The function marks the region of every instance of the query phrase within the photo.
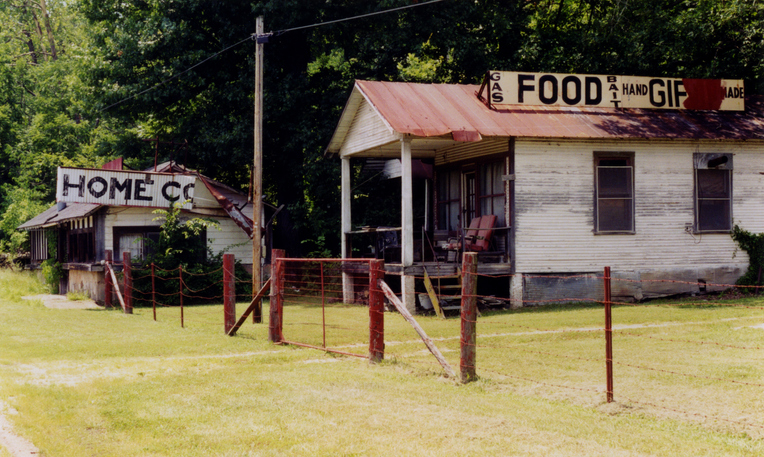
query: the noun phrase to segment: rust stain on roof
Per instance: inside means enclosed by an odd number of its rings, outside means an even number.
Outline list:
[[[712,111],[628,109],[548,106],[515,106],[491,109],[477,98],[478,85],[444,85],[364,81],[356,81],[356,87],[396,132],[421,137],[432,137],[450,135],[457,141],[479,141],[484,137],[525,137],[603,139],[682,139],[739,140],[764,139],[764,99],[760,97],[748,97],[745,112]]]

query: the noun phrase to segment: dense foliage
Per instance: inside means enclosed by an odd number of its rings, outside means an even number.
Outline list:
[[[291,0],[224,2],[208,0],[122,2],[117,0],[10,0],[0,3],[0,155],[0,236],[7,249],[21,249],[24,239],[11,238],[15,225],[34,212],[52,201],[56,165],[95,166],[122,155],[133,168],[148,165],[154,158],[153,145],[142,140],[153,138],[190,143],[187,153],[165,145],[159,150],[160,160],[174,156],[189,166],[243,191],[248,191],[253,147],[253,74],[255,17],[263,14],[267,30],[274,32],[266,46],[264,178],[267,201],[288,206],[280,215],[277,245],[295,255],[311,252],[337,252],[339,243],[339,166],[323,155],[354,79],[477,83],[488,69],[745,79],[748,93],[764,93],[764,3],[751,0],[658,0],[646,3],[615,0],[446,0],[382,15],[291,31],[285,30],[417,3],[411,0],[329,0],[322,2]],[[387,184],[356,168],[356,223],[383,223],[382,204],[374,198],[390,198],[390,192],[376,192]]]

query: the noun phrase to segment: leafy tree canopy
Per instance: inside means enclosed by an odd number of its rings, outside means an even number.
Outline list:
[[[153,160],[153,146],[141,140],[152,138],[190,142],[187,157],[167,146],[160,150],[160,159],[174,157],[205,173],[244,191],[248,190],[253,146],[254,41],[250,40],[257,16],[264,16],[267,30],[276,32],[266,44],[264,162],[265,193],[270,202],[287,205],[292,225],[280,245],[296,253],[329,249],[336,252],[339,244],[339,164],[322,156],[355,79],[477,84],[488,69],[745,79],[748,93],[764,93],[764,3],[751,0],[657,0],[649,3],[618,0],[452,0],[334,24],[281,31],[414,4],[414,0],[329,0],[322,2],[275,0],[242,2],[145,0],[128,2],[113,0],[10,0],[0,5],[0,22],[13,25],[0,33],[0,157],[0,212],[9,208],[11,189],[19,187],[34,189],[42,202],[51,202],[56,165],[98,165],[116,156],[124,156],[133,167],[148,166]],[[373,208],[374,187],[386,186],[356,171],[358,183],[364,183],[365,208]],[[367,217],[379,217],[375,208]]]

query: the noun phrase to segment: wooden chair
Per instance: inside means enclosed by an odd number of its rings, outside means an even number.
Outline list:
[[[486,215],[472,219],[469,226],[464,232],[465,251],[479,252],[488,251],[490,242],[497,219],[496,215]],[[446,246],[448,250],[458,251],[462,250],[462,245],[461,240],[454,240]]]

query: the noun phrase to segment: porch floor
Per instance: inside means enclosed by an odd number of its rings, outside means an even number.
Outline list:
[[[401,264],[385,263],[385,273],[391,275],[423,276],[425,268],[429,276],[443,276],[456,274],[460,264],[453,262],[417,262],[413,265],[405,267]],[[492,275],[507,275],[512,274],[511,264],[507,263],[482,263],[478,262],[478,273]]]

